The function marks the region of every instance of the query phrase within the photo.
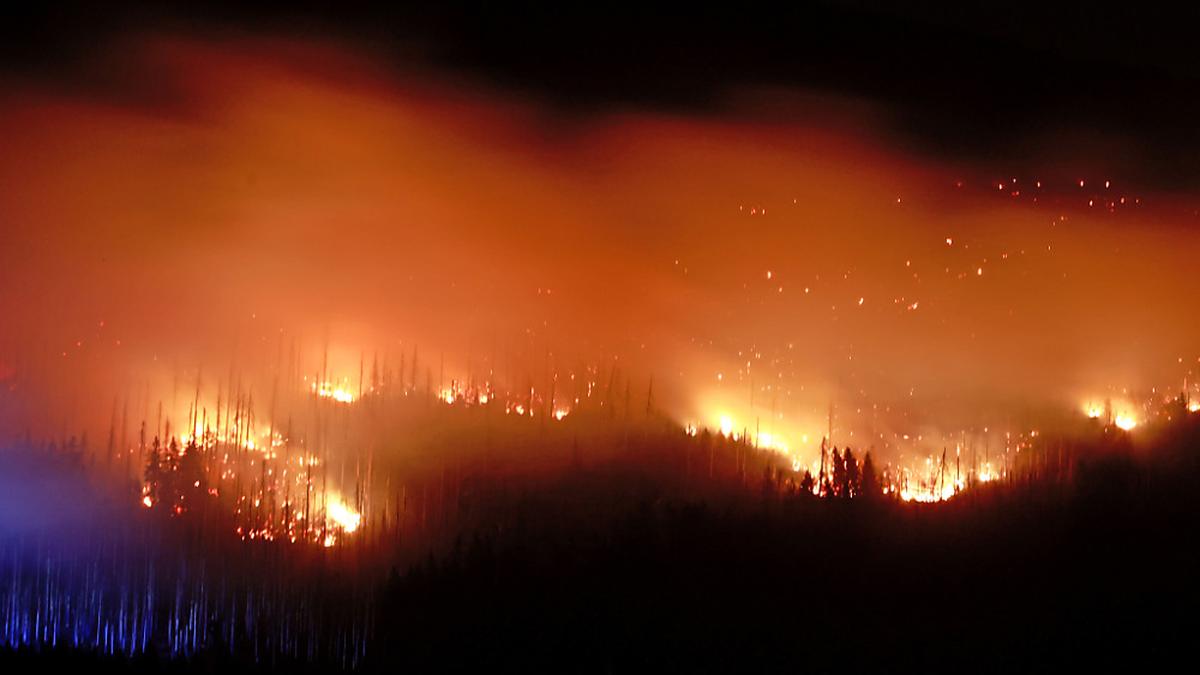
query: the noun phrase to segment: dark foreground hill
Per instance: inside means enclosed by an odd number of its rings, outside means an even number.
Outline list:
[[[593,476],[578,474],[517,498],[504,522],[461,536],[456,546],[392,573],[371,597],[374,634],[360,668],[369,672],[489,671],[678,672],[1036,672],[1089,669],[1146,669],[1191,662],[1191,620],[1200,597],[1196,532],[1200,531],[1199,446],[1192,428],[1161,438],[1153,451],[1118,446],[1085,447],[1069,482],[1000,483],[973,489],[943,504],[919,505],[884,499],[823,499],[764,488],[743,499],[690,499],[646,494],[622,507],[600,503]],[[44,649],[4,654],[4,672],[50,667],[97,672],[114,669],[147,672],[232,672],[245,669],[249,660],[215,655],[168,663],[146,656],[128,662]],[[276,672],[325,671],[305,664],[278,663]]]

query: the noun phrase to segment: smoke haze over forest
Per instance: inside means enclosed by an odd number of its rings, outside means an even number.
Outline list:
[[[617,363],[643,398],[652,376],[661,408],[680,422],[714,427],[724,413],[745,424],[774,418],[779,432],[815,448],[832,402],[839,426],[881,446],[899,434],[1045,422],[1045,409],[1076,411],[1085,399],[1182,386],[1197,361],[1193,260],[1200,243],[1194,203],[1175,193],[1056,163],[1053,145],[1019,172],[911,151],[889,131],[890,110],[879,103],[811,91],[730,86],[716,108],[692,112],[638,107],[582,112],[466,79],[431,66],[385,67],[353,44],[267,35],[208,36],[126,35],[76,73],[74,89],[13,75],[0,102],[0,125],[10,144],[0,167],[2,345],[0,371],[14,397],[50,402],[7,429],[107,428],[112,398],[133,390],[145,401],[164,399],[179,381],[213,383],[234,369],[265,391],[271,370],[294,348],[301,373],[317,373],[328,349],[328,373],[357,382],[361,360],[394,362],[416,346],[439,383],[485,374],[542,385],[548,373],[580,375],[588,365]]]

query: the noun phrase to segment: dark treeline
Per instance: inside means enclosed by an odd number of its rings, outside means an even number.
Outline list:
[[[5,600],[7,661],[206,672],[245,668],[291,672],[306,668],[378,671],[489,669],[620,671],[636,670],[959,671],[1024,671],[1123,661],[1143,668],[1185,651],[1187,618],[1198,597],[1194,546],[1200,474],[1200,415],[1183,414],[1136,437],[1096,424],[1072,439],[1046,439],[1024,453],[1004,479],[973,486],[941,504],[909,504],[869,486],[888,479],[889,465],[876,468],[865,451],[829,448],[823,498],[813,494],[812,480],[783,456],[704,431],[693,437],[651,415],[636,423],[567,418],[575,424],[546,427],[531,419],[523,436],[492,425],[450,465],[415,483],[427,496],[387,507],[409,515],[370,526],[345,545],[327,550],[229,537],[235,522],[198,508],[179,517],[137,505],[136,492],[118,496],[119,535],[81,537],[74,557],[40,547],[35,534],[7,540],[0,594]],[[41,607],[88,635],[31,640],[19,631],[46,625]],[[28,451],[82,471],[86,456],[67,444]],[[452,429],[456,415],[487,413],[434,409]],[[532,455],[541,469],[530,473],[511,463]],[[106,638],[103,625],[133,633]]]
[[[650,499],[623,516],[601,520],[558,508],[555,498],[528,499],[512,529],[463,540],[452,553],[392,577],[381,601],[378,633],[392,636],[367,657],[368,668],[412,667],[420,670],[503,669],[607,671],[702,671],[789,670],[802,672],[1033,671],[1091,666],[1148,668],[1190,658],[1189,618],[1200,595],[1195,573],[1199,561],[1193,541],[1200,514],[1200,430],[1194,420],[1171,427],[1151,448],[1134,448],[1125,437],[1103,432],[1074,448],[1082,455],[1069,485],[1046,482],[1003,483],[963,494],[949,503],[922,506],[881,499],[818,499],[803,493],[717,507],[703,503]]]

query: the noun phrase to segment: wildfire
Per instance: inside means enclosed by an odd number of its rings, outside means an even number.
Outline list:
[[[957,493],[957,487],[953,484],[948,484],[943,486],[939,489],[932,486],[928,487],[908,488],[900,489],[899,494],[901,500],[909,502],[931,503],[949,500]]]
[[[784,439],[774,434],[765,432],[759,434],[757,440],[757,444],[760,448],[773,450],[785,454],[789,454],[790,450]]]
[[[444,387],[436,391],[435,400],[445,405],[459,407],[485,406],[490,403],[503,404],[505,414],[534,417],[538,414],[543,414],[556,421],[562,421],[571,414],[574,407],[580,403],[579,397],[574,398],[573,404],[557,405],[553,394],[548,398],[531,387],[527,393],[523,392],[519,395],[509,392],[497,392],[490,382],[464,384],[454,379],[448,387]]]
[[[246,450],[260,452],[268,459],[274,459],[276,455],[275,450],[288,444],[288,440],[281,432],[268,429],[261,429],[257,431],[240,429],[238,423],[233,423],[226,432],[209,429],[205,430],[198,429],[192,434],[184,434],[179,437],[181,452],[186,453],[186,448],[193,445],[211,450],[223,445],[234,444]],[[259,440],[254,439],[256,434]]]
[[[351,509],[343,502],[339,499],[330,503],[327,510],[327,514],[334,523],[347,533],[352,533],[357,530],[361,522],[361,514]]]
[[[733,419],[726,415],[721,415],[719,418],[719,427],[721,435],[724,436],[729,437],[733,435]]]
[[[320,384],[314,382],[312,386],[312,392],[321,398],[330,399],[337,403],[348,404],[352,403],[356,400],[354,394],[344,387],[337,386],[329,382],[320,383]]]
[[[1139,425],[1139,420],[1130,409],[1135,406],[1126,400],[1119,403],[1120,409],[1114,410],[1115,406],[1111,401],[1102,406],[1092,403],[1084,404],[1084,412],[1090,419],[1107,419],[1106,424],[1111,424],[1124,431],[1130,431]]]
[[[999,476],[992,466],[990,462],[985,462],[982,466],[977,475],[978,480],[982,483],[987,483],[999,478]]]
[[[754,446],[763,450],[769,450],[790,456],[793,449],[791,443],[778,431],[736,431],[739,427],[745,430],[745,426],[730,414],[722,412],[716,415],[716,430],[720,436],[736,441],[753,441]],[[699,425],[690,422],[685,425],[684,430],[686,434],[695,437],[701,429]],[[809,438],[807,434],[796,434],[802,439],[802,445],[806,445]]]
[[[168,515],[182,515],[197,508],[199,499],[210,499],[232,511],[238,536],[243,540],[278,541],[330,547],[342,545],[365,529],[364,514],[371,511],[370,488],[351,501],[326,488],[325,447],[308,447],[303,434],[293,434],[290,419],[283,434],[269,416],[256,416],[250,397],[235,399],[226,399],[226,408],[201,406],[198,398],[189,407],[184,434],[161,444],[157,438],[148,447],[149,459],[143,462],[144,483],[139,506]],[[682,430],[688,439],[713,432],[726,440],[717,447],[736,451],[741,464],[753,450],[778,453],[778,459],[764,458],[777,471],[772,479],[822,498],[857,498],[867,490],[902,502],[941,503],[988,482],[1008,480],[1025,456],[1017,457],[1042,434],[1036,430],[1016,434],[1010,452],[1007,433],[1002,464],[976,462],[974,453],[965,464],[960,446],[948,460],[946,448],[930,448],[877,472],[878,453],[871,458],[871,483],[864,480],[867,456],[876,451],[874,438],[857,438],[852,428],[843,431],[841,454],[826,437],[817,456],[804,429],[813,427],[811,418],[802,426],[773,412],[768,419],[757,408],[742,408],[737,401],[713,400],[701,423],[684,423]],[[490,381],[448,379],[447,386],[420,390],[404,388],[400,401],[419,393],[435,403],[458,409],[492,406],[519,417],[548,417],[551,423],[588,413],[596,381],[588,376],[585,388],[568,393],[567,385],[551,385],[545,393],[532,386],[513,390],[499,389]],[[1116,397],[1092,396],[1077,408],[1088,417],[1125,431],[1153,423],[1157,418],[1150,405],[1124,392]],[[294,393],[344,405],[358,400],[345,379],[321,380],[304,382]],[[382,404],[389,400],[374,383],[363,393]],[[1186,410],[1200,412],[1200,400],[1185,399]],[[614,405],[607,393],[595,408]],[[922,442],[922,436],[903,434],[904,441]],[[1179,398],[1166,400],[1178,412]],[[347,420],[357,416],[353,409],[347,409]]]

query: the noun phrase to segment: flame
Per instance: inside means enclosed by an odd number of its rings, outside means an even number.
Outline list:
[[[1097,419],[1107,415],[1111,415],[1111,423],[1122,430],[1129,431],[1138,426],[1140,422],[1130,408],[1135,407],[1127,400],[1123,400],[1115,405],[1110,402],[1103,406],[1092,403],[1084,404],[1084,412],[1089,418]],[[1121,409],[1116,409],[1118,404]]]
[[[899,491],[900,498],[904,501],[924,503],[934,503],[949,500],[959,492],[961,485],[951,482],[947,482],[939,488],[933,485],[926,486],[922,485],[915,488],[904,488]]]
[[[721,415],[719,418],[719,427],[721,435],[728,437],[732,435],[733,429],[733,420],[727,415]]]
[[[784,439],[774,434],[766,432],[763,432],[758,435],[757,444],[759,448],[774,450],[783,454],[789,454],[790,452],[788,445]]]
[[[1117,427],[1125,431],[1130,431],[1138,425],[1138,421],[1131,415],[1127,413],[1121,413],[1116,416],[1114,422]]]
[[[331,520],[347,533],[352,533],[357,530],[361,522],[361,514],[351,509],[343,502],[339,499],[332,502],[327,509],[327,514]]]
[[[992,467],[991,462],[985,462],[978,473],[978,480],[982,483],[990,482],[999,478],[999,476]]]
[[[347,389],[333,384],[329,382],[325,382],[320,384],[314,383],[312,386],[312,390],[318,397],[330,399],[338,403],[347,404],[353,403],[355,399],[355,395]]]

